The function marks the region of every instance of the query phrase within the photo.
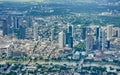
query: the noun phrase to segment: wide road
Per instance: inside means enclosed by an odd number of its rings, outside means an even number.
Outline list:
[[[87,64],[83,63],[83,60],[79,61],[80,62],[76,62],[62,61],[58,62],[54,61],[46,61],[48,62],[41,60],[38,61],[34,62],[30,62],[29,64],[37,64],[35,63],[42,64],[51,64],[51,63],[55,65],[62,65],[66,64],[67,65],[71,65],[76,66],[78,64],[84,66],[98,66],[107,67],[120,68],[120,66],[110,64],[96,63],[97,62],[91,63],[85,63]],[[7,61],[0,61],[0,64],[5,64],[6,62],[10,62],[6,60]],[[25,65],[29,63],[27,62],[29,61],[25,61],[20,64],[25,64]],[[13,63],[14,63],[14,62],[13,61]]]

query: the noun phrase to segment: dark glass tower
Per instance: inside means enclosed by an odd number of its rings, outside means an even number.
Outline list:
[[[68,26],[68,28],[66,32],[66,45],[67,43],[69,47],[72,48],[73,48],[73,26]]]
[[[70,33],[66,32],[66,44],[68,44],[70,35]]]
[[[110,41],[107,41],[107,49],[111,48],[110,47]]]
[[[13,23],[14,29],[18,29],[19,27],[19,18],[15,17],[13,17]]]
[[[69,39],[68,46],[71,48],[73,48],[73,37],[70,37]]]
[[[9,31],[8,27],[7,22],[6,20],[3,20],[3,27],[2,25],[3,32],[3,36],[8,35],[8,29]]]
[[[25,27],[21,26],[20,25],[19,34],[19,38],[21,39],[25,39]]]
[[[71,26],[68,27],[68,33],[71,35],[69,36],[73,36],[73,27]]]
[[[3,32],[3,36],[7,35],[11,35],[12,34],[11,21],[11,17],[9,15],[8,18],[7,18],[1,21],[3,21],[3,27],[2,25]]]
[[[86,31],[87,29],[86,28],[82,28],[82,31],[81,36],[84,41],[86,38]]]
[[[100,30],[100,28],[96,28],[96,40],[100,39],[99,38]]]

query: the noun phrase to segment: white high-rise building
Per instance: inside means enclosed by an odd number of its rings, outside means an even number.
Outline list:
[[[36,23],[34,23],[33,30],[34,40],[38,40],[38,24]]]
[[[59,33],[58,42],[59,40],[59,48],[64,48],[65,44],[65,33],[63,31]]]
[[[55,40],[54,39],[54,29],[52,29],[51,32],[51,41]]]
[[[118,38],[120,38],[120,28],[118,28]]]
[[[111,40],[112,38],[112,30],[113,26],[112,25],[108,25],[107,28],[107,40]]]
[[[94,40],[92,36],[93,35],[87,35],[86,40],[86,50],[92,50],[93,48]]]
[[[104,30],[102,30],[102,41],[101,39],[102,43],[102,50],[106,49],[105,48],[106,36],[104,35],[106,35]]]

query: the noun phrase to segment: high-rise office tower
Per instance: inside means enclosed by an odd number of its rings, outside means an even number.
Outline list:
[[[13,19],[13,23],[14,29],[18,29],[19,27],[19,19],[20,18],[16,17],[11,18]]]
[[[70,37],[68,43],[69,48],[73,48],[73,37]]]
[[[110,47],[110,41],[107,41],[107,49],[111,48]]]
[[[69,43],[70,33],[66,32],[66,44],[68,44]]]
[[[99,40],[98,43],[99,41],[98,45],[99,45],[98,49],[100,50],[104,50],[105,49],[106,41],[106,34],[104,29],[100,28],[99,36]]]
[[[32,25],[32,17],[30,15],[28,18],[28,27],[31,27]]]
[[[86,38],[86,50],[92,50],[93,49],[94,39],[92,36],[93,35],[87,35]]]
[[[106,49],[105,48],[106,38],[105,34],[106,35],[104,30],[102,30],[102,41],[101,39],[102,43],[102,50]]]
[[[120,28],[118,28],[118,38],[120,38]]]
[[[59,48],[64,48],[65,46],[65,34],[62,30],[62,32],[60,32],[58,36]]]
[[[100,28],[99,33],[98,44],[98,49],[101,50],[102,48],[102,28]]]
[[[107,40],[111,40],[112,38],[112,30],[113,26],[112,25],[108,25],[107,28]]]
[[[8,31],[10,35],[12,33],[11,29],[12,23],[12,17],[10,16],[7,17],[7,21]]]
[[[73,26],[71,25],[69,25],[67,30],[66,33],[66,44],[68,44],[69,48],[73,48]]]
[[[24,26],[20,26],[19,29],[19,39],[25,39],[26,32],[26,28]]]
[[[73,37],[73,27],[74,26],[70,25],[68,27],[68,33],[70,33],[70,36]]]
[[[8,18],[2,20],[3,24],[2,29],[3,27],[3,36],[7,35],[11,35],[12,34],[12,30],[11,25],[12,25],[11,20],[11,16],[6,17]]]
[[[19,18],[16,19],[16,23],[15,27],[18,28],[19,28]]]
[[[55,40],[54,39],[54,29],[51,29],[51,41]]]
[[[12,26],[13,28],[12,29],[14,33],[14,35],[20,39],[23,38],[21,36],[22,32],[21,34],[22,31],[20,29],[19,21],[18,17],[14,16],[12,18]],[[23,31],[23,26],[21,28]]]
[[[3,22],[3,27],[2,25],[3,32],[3,36],[8,35],[8,28],[7,21],[6,20],[2,20]]]
[[[28,39],[32,39],[33,37],[32,33],[33,35],[32,28],[28,27],[27,26],[26,31],[25,37]]]
[[[34,38],[33,36],[34,40],[38,40],[38,24],[36,23],[34,23],[33,28],[33,32]]]
[[[99,38],[100,32],[100,28],[98,26],[96,29],[96,40],[100,39]]]
[[[86,33],[87,29],[86,28],[82,28],[82,33],[81,34],[82,40],[85,40],[86,38]]]

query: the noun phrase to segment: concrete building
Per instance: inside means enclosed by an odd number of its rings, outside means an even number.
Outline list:
[[[93,35],[87,35],[86,40],[86,50],[92,50],[93,49],[94,39],[92,36]]]
[[[102,30],[102,41],[101,39],[102,43],[102,50],[106,49],[105,48],[106,38],[105,34],[106,35],[104,30]]]
[[[118,38],[120,38],[120,28],[118,28]]]
[[[112,32],[113,26],[112,25],[108,25],[107,28],[107,40],[111,40],[112,38]]]
[[[54,29],[51,29],[51,38],[50,38],[52,42],[54,39]]]
[[[34,23],[33,28],[33,36],[34,40],[38,40],[38,24],[36,23]]]
[[[58,40],[59,44],[59,48],[64,48],[65,46],[65,33],[63,31],[59,33]]]

